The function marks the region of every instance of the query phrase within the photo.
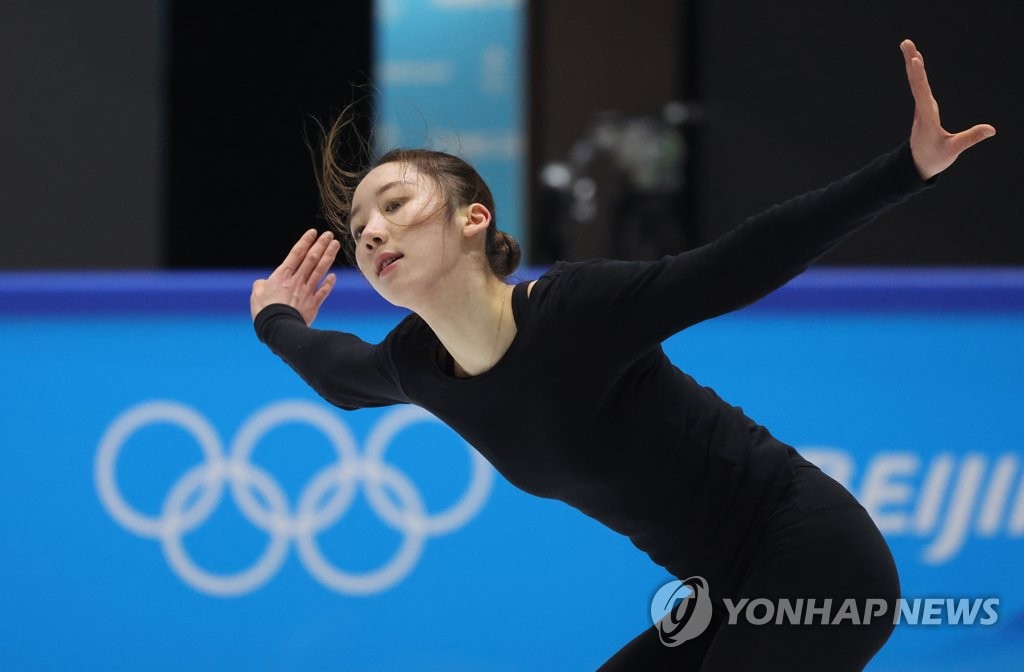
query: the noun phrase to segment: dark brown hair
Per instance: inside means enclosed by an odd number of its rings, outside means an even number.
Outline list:
[[[480,203],[490,211],[492,218],[486,234],[485,251],[491,271],[498,277],[504,279],[515,271],[521,260],[520,246],[511,235],[498,229],[496,209],[492,193],[486,183],[472,166],[459,157],[439,151],[423,149],[392,149],[374,161],[366,160],[368,143],[356,133],[349,133],[354,129],[349,111],[344,111],[324,134],[317,174],[324,218],[349,242],[353,242],[349,228],[349,220],[354,192],[361,181],[373,168],[388,163],[396,162],[414,166],[420,174],[430,177],[439,186],[447,216],[451,218],[459,207]],[[361,162],[368,164],[361,168],[351,166]],[[352,153],[353,138],[359,147]]]

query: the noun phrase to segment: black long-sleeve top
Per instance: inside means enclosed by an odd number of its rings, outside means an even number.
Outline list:
[[[768,209],[709,245],[654,261],[592,261],[554,264],[527,295],[527,280],[515,285],[511,304],[518,332],[506,353],[490,371],[459,379],[439,363],[440,342],[421,317],[410,313],[376,346],[350,334],[309,328],[294,309],[278,304],[265,307],[254,320],[258,336],[329,402],[344,409],[411,403],[429,410],[473,445],[515,486],[538,496],[560,499],[624,535],[676,577],[703,576],[721,597],[739,584],[764,522],[792,476],[795,451],[669,362],[660,343],[683,328],[754,302],[805,270],[813,261],[881,213],[929,186],[917,173],[907,143],[841,180]]]

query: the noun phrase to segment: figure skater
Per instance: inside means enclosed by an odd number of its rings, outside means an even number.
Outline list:
[[[764,428],[672,365],[660,343],[688,326],[750,304],[788,282],[838,243],[888,209],[925,190],[965,150],[996,132],[986,124],[953,135],[942,128],[921,54],[909,39],[900,44],[916,109],[909,140],[841,180],[766,210],[709,245],[653,261],[596,260],[556,264],[534,281],[507,283],[521,256],[515,240],[497,229],[493,196],[476,171],[458,157],[427,150],[394,150],[359,175],[344,171],[337,157],[345,122],[339,120],[328,133],[320,179],[326,215],[352,245],[356,264],[371,286],[390,303],[412,311],[377,345],[351,334],[313,329],[311,325],[336,282],[330,270],[342,243],[330,232],[307,231],[276,270],[253,284],[251,308],[257,335],[319,394],[342,410],[410,403],[424,407],[460,434],[514,485],[537,496],[560,499],[622,534],[677,578],[704,577],[712,596],[713,616],[705,633],[678,646],[666,646],[652,626],[611,657],[601,670],[860,670],[885,642],[893,629],[891,617],[841,626],[728,623],[722,598],[799,598],[887,600],[890,616],[901,591],[893,558],[877,527],[852,495]]]

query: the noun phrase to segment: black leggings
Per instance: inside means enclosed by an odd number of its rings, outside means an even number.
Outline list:
[[[887,544],[867,513],[844,487],[807,462],[796,468],[795,478],[768,521],[764,535],[742,585],[735,595],[715,595],[715,585],[708,586],[715,607],[710,625],[701,635],[672,648],[661,643],[657,628],[650,627],[625,646],[600,668],[600,672],[663,670],[739,671],[746,670],[827,670],[832,671],[861,670],[889,638],[900,589],[896,567]],[[777,600],[785,598],[794,603],[797,598],[815,598],[818,606],[831,597],[833,619],[838,615],[844,599],[857,599],[859,614],[863,616],[867,600],[886,599],[886,615],[871,619],[871,625],[855,625],[846,617],[841,625],[822,625],[820,615],[809,625],[795,625],[786,620],[756,626],[748,622],[743,611],[735,623],[730,625],[722,597],[730,597],[735,605],[740,598]],[[764,608],[754,614],[763,617]]]

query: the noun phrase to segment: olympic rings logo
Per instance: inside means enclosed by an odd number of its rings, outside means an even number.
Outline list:
[[[185,583],[202,592],[222,597],[246,594],[265,584],[281,568],[293,539],[302,565],[323,585],[342,594],[365,595],[382,592],[398,584],[414,569],[428,537],[454,532],[475,516],[487,501],[494,473],[485,459],[463,441],[472,459],[471,480],[462,497],[446,510],[429,514],[420,492],[406,474],[383,460],[391,440],[407,426],[424,422],[441,423],[432,415],[419,407],[402,406],[386,414],[371,431],[362,456],[350,431],[334,414],[322,406],[304,401],[281,401],[260,409],[241,426],[226,456],[216,430],[202,414],[185,405],[170,401],[150,401],[130,408],[115,419],[102,436],[94,465],[94,477],[100,500],[111,516],[124,528],[140,536],[159,540],[170,567]],[[143,427],[162,423],[179,426],[194,438],[204,454],[204,461],[183,474],[166,494],[159,517],[145,515],[125,501],[117,480],[117,460],[126,441]],[[322,554],[316,536],[339,521],[354,503],[359,484],[365,488],[366,500],[383,522],[405,536],[393,558],[378,569],[361,573],[348,572],[331,564]],[[203,524],[220,504],[226,484],[239,510],[250,523],[271,537],[264,551],[248,568],[234,574],[217,574],[202,568],[189,556],[183,537]],[[319,430],[331,443],[338,460],[311,477],[293,509],[279,483],[269,473],[249,461],[256,444],[272,429],[290,423],[305,423]],[[399,506],[384,491],[394,494]]]

